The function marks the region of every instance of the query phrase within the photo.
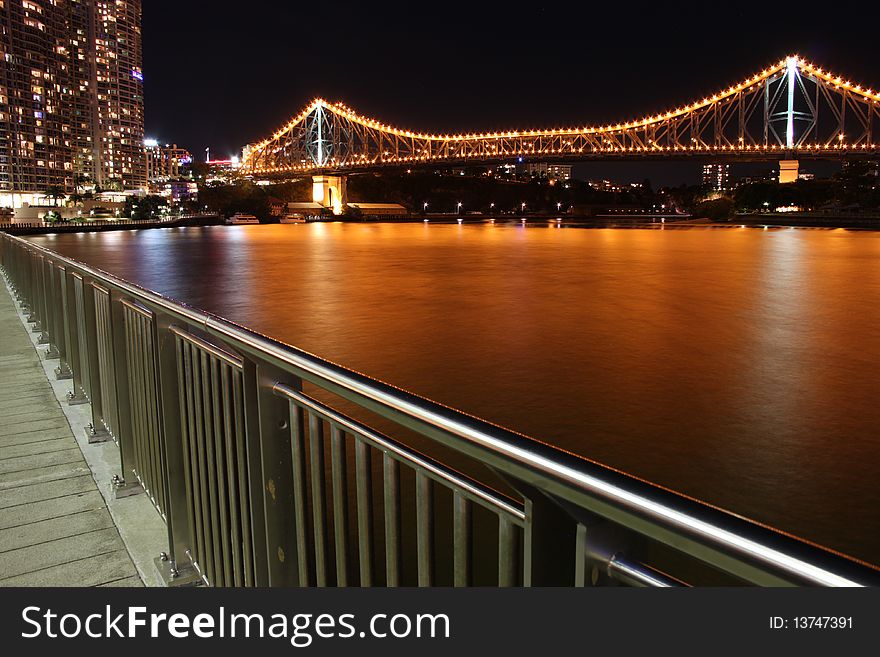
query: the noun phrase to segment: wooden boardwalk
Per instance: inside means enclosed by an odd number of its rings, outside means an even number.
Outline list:
[[[132,562],[44,371],[43,367],[4,283],[0,280],[0,586],[141,586],[141,581]]]

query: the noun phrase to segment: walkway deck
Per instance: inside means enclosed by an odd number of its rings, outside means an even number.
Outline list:
[[[4,283],[0,279],[0,586],[141,586],[140,579],[50,384],[35,349]]]

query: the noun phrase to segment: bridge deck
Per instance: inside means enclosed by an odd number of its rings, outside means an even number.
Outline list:
[[[0,282],[0,586],[141,586],[140,579],[50,384],[41,363],[5,285]]]

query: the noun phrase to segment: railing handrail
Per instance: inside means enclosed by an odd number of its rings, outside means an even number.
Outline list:
[[[542,442],[356,372],[205,311],[200,310],[23,239],[8,234],[3,237],[59,261],[95,279],[182,318],[217,338],[232,341],[238,348],[292,369],[306,380],[370,409],[384,409],[386,416],[460,452],[481,460],[499,473],[534,486],[564,505],[566,510],[601,515],[634,531],[649,530],[652,539],[679,549],[703,561],[749,580],[773,584],[796,583],[833,586],[880,585],[880,568],[791,535]]]

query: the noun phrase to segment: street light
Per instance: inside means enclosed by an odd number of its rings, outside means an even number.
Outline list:
[[[560,211],[562,203],[561,202],[557,202],[557,211]]]
[[[460,213],[461,211],[462,206],[462,202],[459,201],[457,204],[457,213]]]
[[[423,211],[426,211],[429,204],[427,203],[429,202],[424,202],[423,205]]]
[[[524,213],[526,206],[526,202],[522,202],[521,205],[521,211],[523,211]]]

